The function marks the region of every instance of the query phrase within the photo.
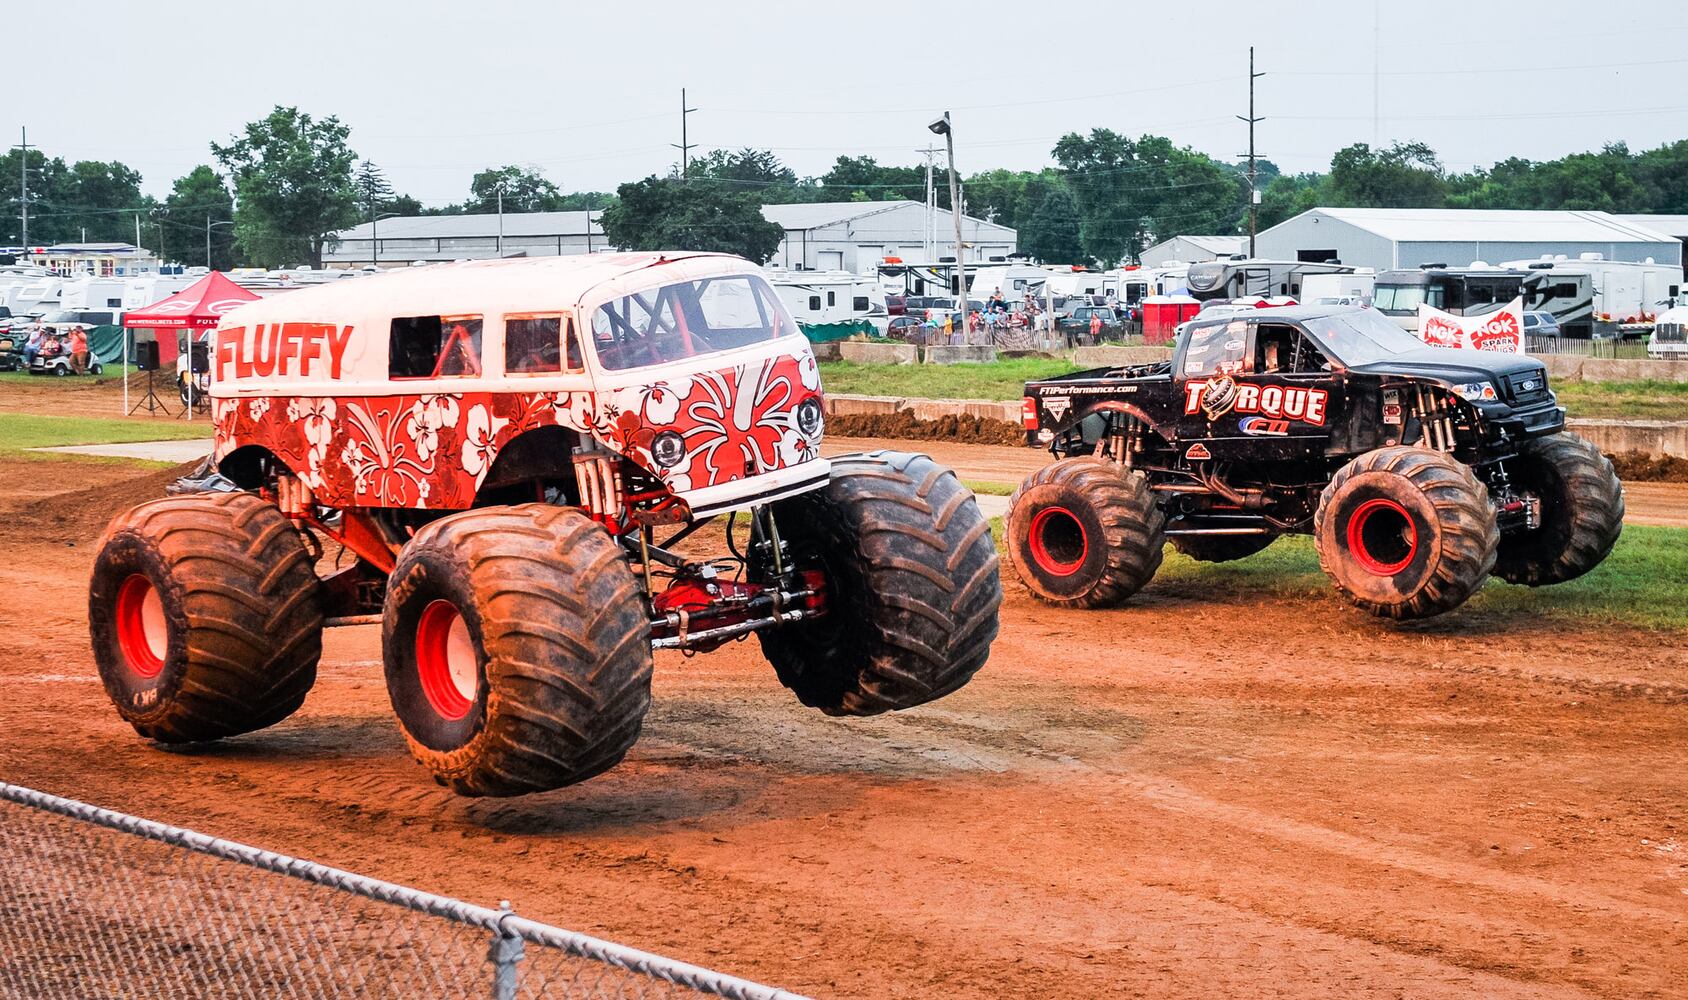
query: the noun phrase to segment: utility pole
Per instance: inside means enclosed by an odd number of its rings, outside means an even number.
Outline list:
[[[689,114],[699,109],[688,106],[685,87],[681,90],[681,122],[682,140],[680,144],[670,144],[682,152],[682,179],[689,177],[689,150],[694,147],[688,140],[688,118]]]
[[[1249,107],[1248,116],[1235,116],[1248,124],[1249,147],[1248,152],[1248,175],[1250,200],[1248,209],[1249,223],[1249,258],[1256,257],[1256,242],[1257,216],[1260,197],[1256,184],[1256,162],[1255,125],[1265,118],[1255,116],[1255,80],[1266,74],[1255,72],[1254,53],[1254,46],[1249,47]]]
[[[503,212],[502,205],[503,183],[501,179],[496,189],[497,201],[498,230],[497,243],[497,254],[500,259],[504,254],[504,246],[503,242],[504,232]]]
[[[21,230],[20,241],[27,257],[29,243],[28,238],[28,217],[27,204],[28,200],[27,183],[27,152],[31,148],[27,141],[27,127],[20,127],[20,145],[16,147],[20,152],[20,208]]]
[[[927,262],[936,263],[936,192],[934,184],[934,165],[937,149],[929,144],[925,148],[915,151],[923,154],[925,170],[926,224],[925,228],[924,253]]]
[[[1374,0],[1373,5],[1374,39],[1373,104],[1373,123],[1374,127],[1373,144],[1374,151],[1381,143],[1380,110],[1380,0]]]

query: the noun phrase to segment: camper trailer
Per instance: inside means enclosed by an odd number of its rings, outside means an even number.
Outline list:
[[[884,289],[876,277],[843,271],[802,271],[768,270],[766,276],[778,295],[812,339],[829,340],[855,333],[883,334],[888,321]]]
[[[1651,258],[1641,262],[1606,260],[1600,253],[1585,253],[1573,260],[1564,255],[1507,262],[1501,266],[1524,271],[1525,309],[1552,312],[1567,337],[1647,337],[1659,313],[1668,308],[1681,291],[1682,271],[1677,264],[1658,264]]]
[[[1372,304],[1377,273],[1371,268],[1362,268],[1350,273],[1308,274],[1302,280],[1301,303],[1306,304],[1331,305],[1365,305]]]
[[[1347,274],[1355,272],[1354,267],[1328,262],[1277,261],[1248,258],[1219,259],[1189,264],[1186,280],[1190,295],[1200,300],[1287,296],[1299,301],[1303,298],[1302,282],[1306,276],[1318,274]]]

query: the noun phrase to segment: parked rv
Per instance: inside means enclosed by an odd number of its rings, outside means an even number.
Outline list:
[[[1353,274],[1356,269],[1350,266],[1327,262],[1278,261],[1247,258],[1230,258],[1192,263],[1188,267],[1186,282],[1190,294],[1199,300],[1286,296],[1299,300],[1303,297],[1302,283],[1307,276],[1319,274]]]
[[[888,320],[885,293],[877,278],[844,271],[800,271],[768,270],[766,274],[769,282],[803,328],[827,328],[827,340],[857,332],[883,334]]]
[[[1409,332],[1418,330],[1418,308],[1422,304],[1456,315],[1477,315],[1495,311],[1522,294],[1526,274],[1523,270],[1497,268],[1478,262],[1467,268],[1449,268],[1442,264],[1428,264],[1419,268],[1383,271],[1375,276],[1372,305]]]
[[[1506,262],[1501,266],[1524,271],[1523,288],[1526,309],[1552,312],[1567,337],[1646,337],[1659,313],[1670,306],[1682,289],[1682,270],[1677,264],[1659,264],[1650,258],[1642,262],[1606,260],[1600,253],[1585,253],[1573,260],[1564,255]]]

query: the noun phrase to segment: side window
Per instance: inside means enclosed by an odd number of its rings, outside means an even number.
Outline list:
[[[389,376],[396,379],[477,376],[481,374],[481,347],[482,317],[478,316],[428,316],[396,318],[391,322],[389,344]]]
[[[566,326],[566,358],[569,373],[584,371],[585,367],[579,338],[576,331],[572,315],[568,320]]]
[[[505,369],[507,373],[553,373],[561,371],[561,318],[557,316],[510,316],[505,319]]]
[[[836,305],[836,293],[830,290],[826,293],[827,303],[828,306],[832,306]]]
[[[819,295],[811,295],[808,300],[808,309],[813,312],[818,312],[821,308],[821,299]]]
[[[1296,327],[1281,324],[1261,323],[1257,328],[1254,372],[1262,374],[1316,373],[1326,370],[1326,359],[1313,343]]]
[[[870,300],[868,296],[854,296],[852,306],[854,312],[867,312],[871,309]]]
[[[1246,358],[1247,322],[1234,319],[1224,322],[1192,326],[1188,333],[1189,340],[1184,356],[1183,375],[1199,377],[1223,374],[1238,374],[1244,370]]]

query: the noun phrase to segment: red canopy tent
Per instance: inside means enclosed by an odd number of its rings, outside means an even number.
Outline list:
[[[127,313],[124,318],[124,326],[130,328],[175,329],[200,329],[215,328],[223,314],[243,304],[257,300],[259,296],[232,281],[220,272],[211,272],[198,282],[152,305]]]
[[[220,272],[213,271],[190,286],[156,303],[125,314],[123,324],[127,331],[134,329],[177,330],[197,331],[215,328],[224,314],[245,303],[257,300],[259,296],[232,281]],[[124,358],[130,358],[129,344],[125,343]],[[125,380],[124,404],[127,411],[127,380]],[[176,356],[184,349],[178,341]]]

